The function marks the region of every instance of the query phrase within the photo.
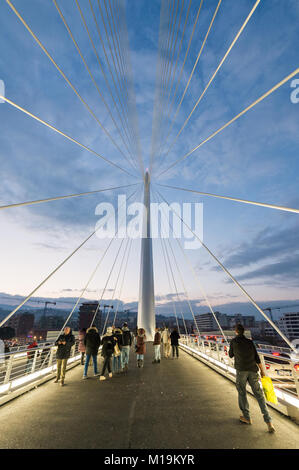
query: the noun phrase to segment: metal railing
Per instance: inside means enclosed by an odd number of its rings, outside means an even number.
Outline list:
[[[258,345],[263,347],[257,350],[264,368],[265,372],[272,380],[279,404],[277,405],[269,404],[285,414],[287,414],[297,420],[299,419],[299,353],[297,358],[292,357],[291,351],[286,348],[272,348],[267,345]],[[225,344],[195,336],[191,336],[181,335],[180,344],[181,348],[204,362],[233,381],[235,381],[236,375],[236,371],[234,367],[234,359],[231,359],[228,354],[229,347]]]
[[[0,403],[2,398],[13,392],[17,392],[22,390],[22,388],[32,388],[32,385],[39,381],[44,381],[50,378],[55,374],[57,366],[56,361],[56,354],[57,346],[53,343],[43,343],[34,348],[29,349],[26,347],[0,355]],[[76,340],[67,363],[67,367],[72,366],[80,361],[81,353],[78,352],[78,340]]]

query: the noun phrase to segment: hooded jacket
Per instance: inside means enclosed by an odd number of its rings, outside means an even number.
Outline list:
[[[114,335],[112,335],[108,333],[102,337],[101,343],[102,345],[102,350],[101,355],[104,357],[112,356],[112,355],[114,351],[114,347],[116,343],[116,340],[114,339]]]
[[[60,335],[55,343],[58,347],[56,354],[56,359],[68,359],[70,356],[70,352],[72,347],[75,343],[75,338],[73,334],[71,329],[68,335],[64,334],[64,333]],[[60,341],[62,341],[66,343],[67,344],[59,344]]]
[[[179,342],[178,341],[180,337],[179,332],[178,334],[177,330],[174,330],[171,334],[170,336],[171,340],[171,345],[174,346],[178,346]]]
[[[128,327],[124,327],[122,328],[123,338],[123,346],[131,346],[132,342],[132,336],[130,331]]]
[[[137,335],[136,340],[136,353],[140,355],[144,355],[146,352],[146,345],[145,340],[146,342],[146,336],[144,330],[141,330],[144,332],[141,332]]]
[[[121,350],[121,349],[123,345],[123,333],[121,329],[119,328],[115,328],[113,334],[113,336],[117,338],[117,341],[119,349]]]
[[[86,354],[91,355],[96,355],[98,354],[98,350],[101,343],[100,334],[99,336],[98,331],[96,327],[91,327],[87,329],[86,335],[84,339],[84,344],[86,348]]]
[[[161,335],[159,331],[155,333],[153,345],[160,345],[161,343]]]

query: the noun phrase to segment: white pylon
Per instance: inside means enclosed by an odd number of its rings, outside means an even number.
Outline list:
[[[137,324],[138,328],[144,328],[146,333],[147,341],[153,341],[155,333],[155,307],[154,286],[153,265],[152,246],[151,229],[150,198],[150,176],[147,169],[144,176],[144,208],[145,212],[143,220],[143,228],[141,244],[140,280],[139,291],[139,298]]]

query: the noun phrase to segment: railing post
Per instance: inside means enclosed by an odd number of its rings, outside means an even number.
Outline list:
[[[31,371],[32,374],[35,371],[36,365],[38,354],[38,348],[35,352],[32,366]]]
[[[221,362],[220,353],[219,349],[219,345],[220,344],[216,343],[216,348],[218,361]]]
[[[291,361],[292,373],[294,380],[296,388],[297,396],[299,399],[299,375],[295,369],[294,366],[294,365]]]
[[[12,369],[14,355],[11,355],[9,358],[9,359],[6,372],[5,376],[4,383],[5,384],[9,382]]]
[[[50,352],[49,363],[49,364],[47,365],[52,366],[54,353],[54,347],[52,347]]]

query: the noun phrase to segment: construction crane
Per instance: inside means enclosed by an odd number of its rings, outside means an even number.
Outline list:
[[[263,311],[268,311],[270,315],[271,320],[274,321],[272,313],[272,310],[277,310],[284,309],[288,308],[299,307],[299,304],[294,304],[292,305],[283,306],[277,307],[272,307],[264,308]]]

